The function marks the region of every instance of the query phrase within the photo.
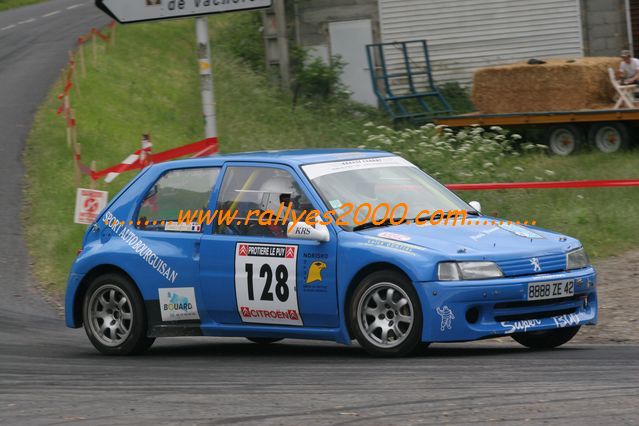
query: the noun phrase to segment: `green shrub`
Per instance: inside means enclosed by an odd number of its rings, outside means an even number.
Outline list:
[[[263,71],[265,68],[265,55],[263,35],[263,25],[260,12],[247,12],[243,13],[229,15],[223,29],[223,35],[213,37],[221,47],[243,61],[255,71]]]
[[[505,158],[521,156],[517,146],[529,153],[541,152],[547,147],[528,143],[521,143],[521,136],[517,134],[510,134],[505,130],[496,126],[486,130],[480,127],[465,128],[457,132],[446,126],[436,126],[430,123],[415,129],[408,128],[398,130],[385,126],[376,126],[372,123],[367,123],[364,132],[367,137],[367,143],[360,148],[373,148],[394,152],[414,163],[438,180],[450,183],[457,181],[471,182],[484,180],[490,178],[506,179],[525,171],[522,167],[516,166],[510,171],[498,166]],[[548,174],[555,173],[549,170]]]
[[[333,98],[338,98],[343,99],[348,97],[348,93],[345,87],[340,83],[340,78],[346,64],[339,56],[333,56],[328,64],[318,57],[311,59],[307,49],[299,47],[293,47],[291,50],[291,66],[293,81],[293,88],[296,98],[318,99],[325,100]]]
[[[455,114],[463,114],[471,112],[475,110],[474,106],[469,95],[468,90],[461,86],[456,82],[449,82],[439,87],[440,92],[449,103]]]

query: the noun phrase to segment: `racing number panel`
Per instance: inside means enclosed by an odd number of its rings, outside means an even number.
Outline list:
[[[237,242],[235,252],[235,292],[238,312],[243,323],[251,323],[304,326],[300,313],[297,292],[297,261],[299,250],[297,245],[266,244],[247,242]]]

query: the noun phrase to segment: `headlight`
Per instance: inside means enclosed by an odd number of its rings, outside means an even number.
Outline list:
[[[473,280],[477,280],[493,278],[499,278],[503,277],[503,274],[499,267],[493,262],[477,261],[479,262],[443,262],[438,265],[438,272],[439,280],[444,281]]]
[[[584,268],[589,265],[589,259],[583,247],[578,249],[577,249],[567,253],[566,258],[566,270],[570,270]]]

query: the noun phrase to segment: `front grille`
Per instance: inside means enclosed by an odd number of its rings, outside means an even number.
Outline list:
[[[495,309],[510,309],[523,308],[545,306],[551,306],[556,305],[559,303],[573,301],[578,301],[581,297],[576,295],[563,298],[550,299],[544,300],[524,301],[504,302],[495,304]]]
[[[509,321],[527,320],[542,319],[558,316],[577,313],[577,308],[567,308],[569,309],[556,310],[540,312],[532,313],[517,314],[496,316],[495,319],[496,322]]]
[[[494,305],[494,317],[496,322],[541,319],[570,314],[575,313],[583,304],[583,297],[576,295],[563,298],[545,300],[501,302]]]
[[[496,262],[506,277],[510,277],[546,273],[564,271],[566,266],[566,257],[565,253],[556,254],[533,257],[538,260],[541,270],[536,271],[533,262],[531,262],[532,257],[500,261]]]

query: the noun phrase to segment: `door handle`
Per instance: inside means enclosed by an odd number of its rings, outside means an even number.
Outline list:
[[[199,261],[200,257],[200,248],[201,244],[200,241],[196,241],[194,244],[193,255],[193,260],[198,261]]]

